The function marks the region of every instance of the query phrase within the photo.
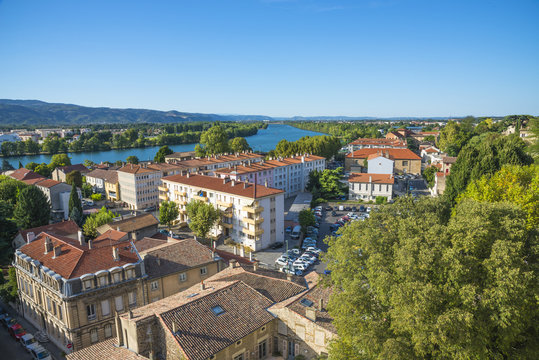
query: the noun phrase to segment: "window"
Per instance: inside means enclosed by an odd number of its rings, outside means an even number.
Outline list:
[[[113,282],[116,283],[117,283],[121,281],[121,273],[119,272],[117,272],[113,274]]]
[[[106,286],[107,284],[107,276],[102,276],[98,278],[99,284],[99,286]]]
[[[131,306],[135,306],[137,301],[136,300],[137,296],[135,291],[131,291],[133,292],[129,292],[128,295],[129,305]]]
[[[60,305],[58,305],[58,317],[61,321],[63,319],[62,306]]]
[[[402,165],[404,166],[408,166],[408,161],[402,161]]]
[[[95,320],[96,317],[95,306],[94,304],[89,304],[91,305],[87,305],[87,314],[88,320]]]
[[[98,342],[98,336],[97,329],[92,329],[90,332],[91,342],[94,343]]]
[[[102,316],[106,316],[110,315],[110,304],[109,300],[103,300],[105,301],[101,301],[101,304]]]
[[[206,275],[207,273],[207,267],[203,267],[201,268],[200,269],[200,274],[202,275]]]
[[[126,278],[129,279],[134,278],[135,276],[135,270],[133,269],[128,269],[126,272]]]
[[[84,283],[84,288],[85,290],[93,288],[92,287],[92,282],[93,282],[90,278],[89,280],[85,280]]]
[[[236,342],[236,346],[240,346],[242,344],[242,340],[240,340]]]
[[[108,338],[112,337],[112,326],[110,324],[106,324],[104,328],[104,332],[105,338]]]
[[[50,313],[52,307],[51,306],[51,301],[49,297],[46,297],[47,309]]]
[[[185,282],[187,279],[187,274],[185,273],[180,273],[179,276],[179,281],[181,282]]]
[[[266,357],[267,353],[267,341],[265,340],[258,344],[258,357],[259,359],[263,359]]]
[[[155,291],[158,290],[159,286],[158,281],[152,281],[151,284],[151,291]]]
[[[244,354],[241,354],[236,356],[232,359],[235,360],[244,360]]]
[[[115,309],[118,311],[122,311],[124,307],[123,301],[123,297],[121,296],[117,296],[115,299]]]
[[[223,308],[221,306],[217,305],[218,306],[215,306],[211,308],[212,312],[216,315],[220,315],[224,313],[225,312]]]

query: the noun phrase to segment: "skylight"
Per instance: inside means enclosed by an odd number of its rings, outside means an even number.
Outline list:
[[[311,307],[313,304],[313,302],[305,298],[303,298],[300,302],[303,306],[307,307]]]
[[[222,307],[217,305],[217,306],[212,307],[211,309],[215,315],[219,315],[225,312],[223,308]]]

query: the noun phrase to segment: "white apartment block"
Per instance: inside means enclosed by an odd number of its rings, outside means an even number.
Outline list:
[[[168,158],[166,162],[179,166],[184,170],[192,172],[200,172],[209,175],[214,175],[215,170],[236,165],[248,165],[262,161],[264,159],[264,155],[247,152],[246,153],[228,154],[220,154],[201,158],[182,160]]]
[[[230,238],[237,243],[247,246],[256,251],[266,248],[276,242],[284,242],[284,192],[278,189],[230,179],[188,173],[184,175],[175,175],[163,178],[159,196],[160,200],[168,200],[176,202],[180,208],[179,222],[189,222],[185,206],[192,201],[203,201],[211,204],[222,211],[222,216],[218,224],[212,230],[212,236],[221,234]]]
[[[261,161],[256,163],[236,165],[232,165],[226,168],[215,170],[215,173],[222,178],[228,178],[267,186],[278,189],[283,190],[286,198],[296,195],[304,190],[308,182],[310,172],[316,170],[323,171],[326,166],[326,159],[322,157],[313,155],[303,155],[286,158],[279,158]]]

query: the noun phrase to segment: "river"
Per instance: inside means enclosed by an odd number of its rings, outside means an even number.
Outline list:
[[[295,141],[305,136],[309,136],[326,135],[326,134],[300,129],[284,124],[269,124],[266,129],[259,129],[256,135],[246,137],[246,139],[253,150],[265,152],[272,150],[280,140],[285,139],[289,141]],[[118,160],[123,160],[132,155],[136,156],[141,160],[152,160],[160,147],[154,145],[153,147],[122,149],[116,149],[107,151],[87,152],[77,152],[68,154],[73,164],[81,163],[86,159],[90,160],[96,163],[100,163],[105,161],[114,162]],[[13,167],[18,168],[19,161],[24,165],[30,162],[43,163],[49,163],[51,159],[52,155],[40,154],[42,155],[33,155],[7,158]],[[174,152],[188,151],[193,151],[196,144],[181,144],[179,145],[168,145]]]

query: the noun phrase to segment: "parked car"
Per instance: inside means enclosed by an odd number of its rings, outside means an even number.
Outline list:
[[[361,212],[365,212],[365,207],[362,205],[360,205],[359,211]]]
[[[20,324],[16,323],[12,325],[8,328],[9,335],[10,334],[14,339],[19,340],[20,340],[22,336],[26,334],[26,332],[22,326]]]
[[[46,349],[41,346],[37,346],[31,349],[30,350],[30,355],[31,353],[33,359],[36,360],[52,360],[51,356]]]
[[[321,253],[321,249],[314,247],[308,247],[306,250],[309,252],[313,252],[311,253],[319,255]]]
[[[346,211],[350,211],[353,209],[349,206],[346,206],[344,210]]]
[[[369,212],[371,211],[371,207],[367,207],[366,211]]]
[[[337,216],[337,212],[336,211],[332,211],[331,215],[333,216]]]
[[[291,238],[295,239],[299,239],[301,232],[301,227],[299,226],[295,226],[291,234]]]
[[[288,253],[292,255],[298,255],[298,257],[300,253],[299,249],[293,248],[295,249],[290,249],[289,248]]]
[[[356,206],[353,206],[352,209],[353,212],[357,212],[358,210]]]
[[[285,266],[287,265],[289,261],[288,257],[282,256],[279,257],[279,258],[275,260],[275,263],[280,266]]]
[[[342,205],[339,206],[339,211],[344,211],[344,206]]]
[[[86,200],[86,205],[90,206],[94,206],[94,201],[92,200]]]
[[[146,208],[142,211],[147,212],[151,212],[156,210],[156,207],[155,206],[151,206]]]
[[[327,211],[331,211],[334,209],[330,206],[326,206],[325,210]]]
[[[294,269],[304,271],[308,269],[308,264],[307,264],[302,261],[300,261],[296,260],[293,264]]]
[[[287,233],[291,233],[292,231],[292,226],[288,226],[287,228],[286,226],[285,232]]]
[[[4,314],[6,315],[1,321],[3,326],[7,328],[8,328],[12,325],[16,324],[16,320],[12,318],[9,314]]]
[[[23,347],[26,351],[30,351],[30,349],[35,347],[39,345],[39,344],[31,333],[27,333],[20,338],[20,342]]]
[[[272,250],[273,249],[277,249],[283,247],[284,243],[282,242],[275,242],[275,243],[271,245]]]

